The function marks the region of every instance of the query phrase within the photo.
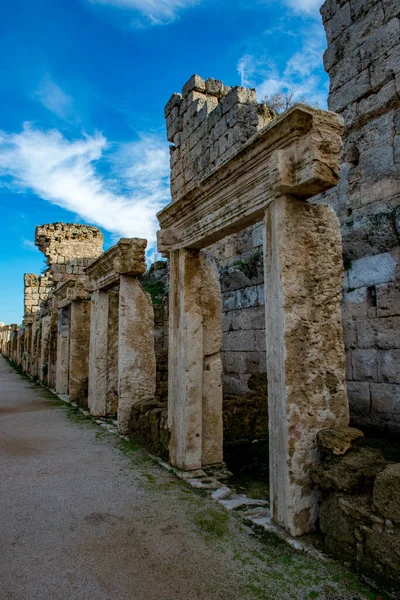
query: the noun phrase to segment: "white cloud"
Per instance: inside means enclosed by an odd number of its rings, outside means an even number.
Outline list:
[[[323,0],[283,0],[284,4],[289,8],[293,10],[297,14],[303,14],[309,16],[320,16],[319,10],[323,3]]]
[[[12,178],[12,186],[20,191],[30,190],[41,198],[75,213],[89,223],[96,224],[119,236],[128,237],[140,237],[148,239],[149,247],[154,246],[158,226],[156,214],[169,200],[169,156],[168,145],[155,136],[144,136],[137,141],[121,146],[109,145],[102,135],[87,136],[71,141],[67,139],[57,130],[43,131],[27,123],[21,133],[14,134],[0,133],[0,175],[7,179]]]
[[[101,4],[113,6],[121,9],[132,10],[139,12],[153,25],[163,24],[167,24],[177,19],[179,12],[196,4],[200,0],[87,0],[93,4]]]
[[[61,118],[65,119],[70,115],[73,107],[73,99],[63,92],[63,91],[51,78],[47,73],[42,79],[34,95],[46,108]]]
[[[289,58],[284,65],[280,67],[266,55],[263,46],[263,40],[259,40],[257,49],[241,57],[236,66],[243,86],[256,87],[259,100],[267,96],[273,95],[279,92],[286,92],[295,87],[295,99],[304,97],[311,103],[317,102],[323,109],[326,105],[327,91],[326,83],[321,81],[322,58],[326,45],[325,34],[321,24],[313,24],[308,27],[302,41],[300,49]]]

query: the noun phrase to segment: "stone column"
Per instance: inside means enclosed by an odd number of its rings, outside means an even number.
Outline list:
[[[343,270],[339,222],[333,211],[325,205],[316,206],[284,195],[274,200],[268,207],[265,217],[265,252],[266,330],[268,383],[271,507],[273,519],[293,535],[298,536],[313,530],[318,516],[318,494],[310,479],[310,469],[320,459],[315,436],[321,428],[348,424],[349,417],[345,383],[345,362],[340,305],[343,282]]]
[[[113,416],[117,415],[118,411],[118,347],[119,325],[119,291],[111,290],[108,293],[109,302],[108,321],[108,337],[107,360],[107,414]]]
[[[97,290],[92,293],[91,302],[90,333],[89,371],[88,407],[92,415],[97,416],[105,416],[107,409],[107,358],[108,336],[108,292],[103,290]]]
[[[136,277],[121,274],[120,279],[119,304],[118,350],[118,428],[121,433],[126,433],[130,430],[128,426],[132,405],[154,399],[156,384],[156,367],[154,343],[154,313],[150,296],[144,291]]]
[[[38,368],[38,377],[41,382],[47,383],[48,379],[48,364],[49,350],[48,346],[50,329],[51,317],[50,315],[43,317],[41,321],[41,333],[40,352]]]
[[[56,377],[57,355],[58,322],[58,310],[52,306],[51,315],[49,336],[48,349],[49,347],[48,360],[48,384],[50,388],[56,388]]]
[[[88,403],[89,354],[90,332],[90,318],[91,302],[87,300],[72,300],[71,306],[70,345],[70,351],[69,372],[70,376],[69,383],[69,395],[71,402],[75,402],[86,408]]]
[[[220,354],[222,334],[221,324],[220,292],[214,271],[200,251],[181,249],[170,253],[170,287],[169,308],[170,320],[169,343],[168,417],[171,434],[170,447],[170,459],[172,464],[184,470],[193,470],[209,464],[216,464],[222,461],[222,416],[221,361]]]
[[[69,391],[69,371],[70,349],[70,322],[71,314],[70,307],[59,308],[58,315],[57,350],[56,373],[56,394],[67,395]]]

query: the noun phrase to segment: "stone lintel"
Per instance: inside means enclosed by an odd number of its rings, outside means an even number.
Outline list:
[[[67,281],[58,287],[54,292],[54,296],[56,300],[57,308],[62,308],[69,305],[72,301],[81,300],[86,300],[90,299],[89,293],[85,288],[85,282],[81,279],[73,279]]]
[[[117,244],[112,247],[103,254],[88,267],[84,270],[89,280],[89,286],[92,291],[99,289],[107,289],[119,284],[120,275],[126,275],[137,276],[145,272],[146,268],[145,257],[145,249],[147,245],[147,240],[138,238],[121,238]]]
[[[200,249],[248,226],[262,220],[266,207],[278,194],[287,194],[305,200],[336,185],[339,180],[340,152],[342,147],[343,120],[337,115],[328,111],[316,110],[303,105],[295,105],[249,139],[237,154],[200,182],[196,188],[169,205],[157,215],[161,229],[158,233],[158,248],[163,254],[181,248]]]

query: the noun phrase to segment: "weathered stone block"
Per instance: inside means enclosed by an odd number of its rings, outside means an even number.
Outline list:
[[[204,79],[198,75],[194,74],[182,88],[182,94],[183,98],[186,98],[190,92],[195,91],[203,93],[206,91],[206,85]]]
[[[400,315],[400,282],[393,282],[391,283],[385,284],[377,286],[376,290],[377,306],[377,316],[380,317],[395,316]]]
[[[331,489],[339,491],[355,490],[358,486],[365,484],[371,484],[378,473],[386,467],[387,463],[380,450],[361,447],[352,449],[343,456],[328,456],[326,460],[322,463],[313,467],[311,476],[315,483],[325,490]]]
[[[361,348],[369,348],[376,347],[382,349],[387,349],[400,348],[400,338],[399,334],[400,328],[400,317],[389,317],[385,318],[357,321],[356,325],[358,345]]]
[[[394,18],[383,25],[373,32],[359,48],[360,55],[363,68],[365,68],[385,54],[392,48],[399,43],[400,35],[400,24],[399,19]]]
[[[387,519],[400,523],[400,463],[387,466],[382,472],[377,475],[374,486],[373,495],[373,502],[378,511]]]
[[[376,384],[371,383],[370,387],[371,391],[372,408],[374,412],[390,415],[400,415],[400,385],[394,384],[384,384],[382,383]]]
[[[205,83],[205,88],[206,94],[207,94],[221,98],[224,94],[224,86],[222,81],[211,78],[209,78]]]
[[[336,11],[332,17],[324,23],[326,33],[328,41],[328,43],[332,43],[339,35],[352,24],[351,8],[350,3],[346,3]]]
[[[360,382],[348,381],[347,386],[350,410],[351,415],[360,416],[368,416],[371,411],[371,403],[370,384],[366,382]]]
[[[353,447],[355,441],[364,436],[363,432],[355,428],[349,427],[333,427],[320,430],[317,434],[317,442],[322,451],[328,454],[332,454],[337,456],[345,454],[349,449]]]
[[[236,290],[236,307],[240,309],[240,308],[244,309],[260,305],[258,299],[258,294],[257,285],[248,287]]]
[[[389,383],[400,383],[400,350],[389,350],[387,351],[380,351],[378,357],[378,381]]]
[[[255,351],[255,332],[251,330],[245,330],[243,331],[230,331],[225,334],[223,338],[223,342],[222,351]]]
[[[373,349],[369,350],[364,350],[354,349],[352,353],[353,380],[358,381],[378,381],[378,357],[377,350]]]
[[[364,257],[352,263],[351,268],[348,272],[349,282],[349,286],[352,288],[357,288],[365,286],[372,286],[388,282],[394,280],[395,278],[397,263],[389,253],[384,253],[376,255]]]
[[[368,69],[364,69],[363,71],[344,84],[329,96],[328,101],[329,110],[340,113],[347,105],[361,98],[370,91],[370,78]]]

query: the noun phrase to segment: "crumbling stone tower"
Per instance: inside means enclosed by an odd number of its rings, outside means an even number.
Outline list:
[[[182,89],[182,94],[174,93],[165,107],[168,140],[175,145],[171,147],[171,193],[173,200],[185,194],[209,173],[232,157],[252,135],[268,124],[274,115],[270,108],[265,104],[257,104],[256,89],[225,86],[222,81],[211,79],[206,80],[194,74]]]
[[[47,263],[49,267],[47,274],[52,283],[56,284],[84,274],[84,268],[102,253],[103,240],[103,236],[98,228],[86,225],[74,224],[55,223],[38,226],[35,233],[35,244],[39,249],[47,258]]]
[[[53,223],[37,226],[35,234],[35,244],[46,257],[48,267],[43,275],[29,274],[24,274],[24,318],[25,322],[31,321],[39,311],[41,302],[46,300],[53,287],[63,282],[84,276],[84,268],[102,253],[103,236],[99,229],[92,226],[76,224]]]

